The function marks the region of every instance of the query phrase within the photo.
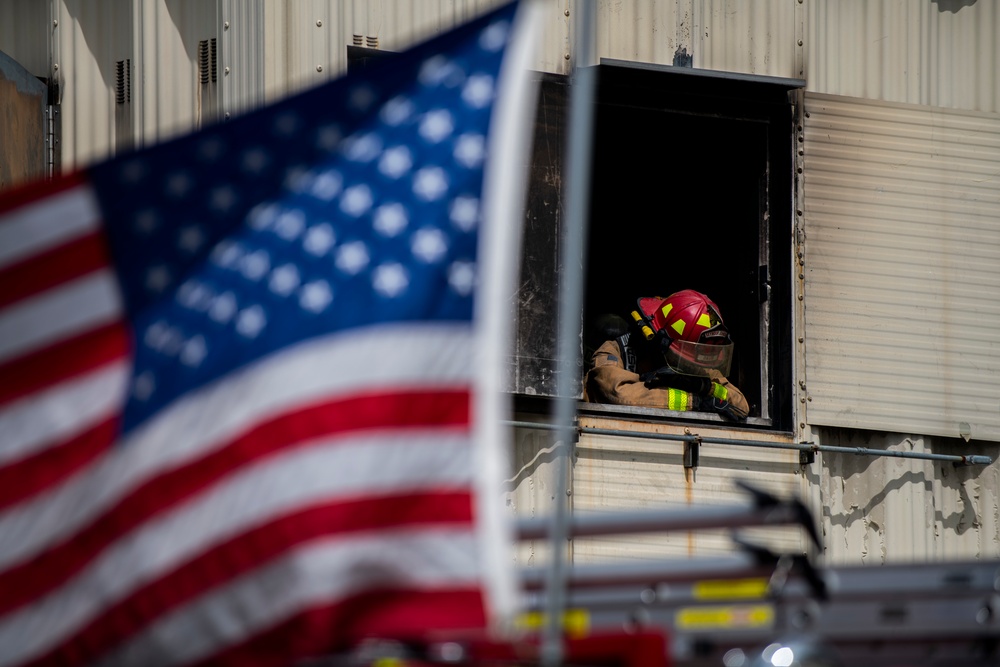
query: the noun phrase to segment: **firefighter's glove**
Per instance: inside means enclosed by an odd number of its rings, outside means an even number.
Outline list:
[[[666,387],[673,386],[672,381],[678,375],[668,366],[663,366],[655,370],[640,374],[640,379],[648,388],[659,387]]]
[[[745,422],[747,418],[747,414],[734,406],[727,400],[713,396],[709,397],[702,397],[699,401],[699,409],[702,411],[710,411],[719,414],[724,420],[734,422]]]
[[[678,389],[696,395],[710,395],[712,382],[708,378],[682,374],[678,373],[668,366],[663,366],[654,371],[641,374],[640,378],[648,389],[657,387]]]

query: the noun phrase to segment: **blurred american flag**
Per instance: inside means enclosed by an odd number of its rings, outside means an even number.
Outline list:
[[[340,650],[367,636],[406,638],[430,631],[483,627],[489,615],[487,588],[496,568],[484,566],[476,479],[480,442],[476,410],[484,353],[477,299],[487,139],[515,11],[512,4],[373,67],[232,121],[0,199],[0,664],[284,664],[302,657]]]

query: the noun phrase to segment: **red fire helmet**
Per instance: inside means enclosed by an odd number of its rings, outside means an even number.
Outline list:
[[[733,343],[716,304],[704,294],[690,289],[677,292],[665,299],[658,297],[645,297],[638,299],[639,312],[646,325],[643,330],[648,338],[661,336],[666,347],[665,354],[668,365],[679,373],[702,375],[713,369],[724,375],[728,374],[732,360]]]

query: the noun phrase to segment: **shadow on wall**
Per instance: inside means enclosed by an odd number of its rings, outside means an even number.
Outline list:
[[[83,0],[65,0],[66,10],[76,23],[89,51],[93,54],[105,85],[111,90],[115,86],[117,75],[116,62],[129,58],[138,58],[133,51],[132,0],[113,0],[99,4]],[[192,3],[186,0],[164,0],[164,7],[180,38],[189,63],[197,62],[199,41],[216,35],[216,11],[214,3]]]
[[[932,3],[936,5],[939,12],[944,12],[957,13],[962,9],[976,4],[977,0],[932,0]]]
[[[1000,444],[971,442],[955,439],[846,430],[823,430],[820,440],[825,444],[842,446],[955,455],[972,454],[989,456],[995,462],[987,466],[956,466],[950,462],[843,454],[822,453],[823,518],[828,527],[848,529],[860,522],[878,531],[893,529],[887,524],[887,516],[897,516],[906,507],[914,513],[912,525],[938,526],[942,534],[961,535],[982,525],[985,513],[995,514],[1000,486]],[[902,503],[890,508],[890,503]]]

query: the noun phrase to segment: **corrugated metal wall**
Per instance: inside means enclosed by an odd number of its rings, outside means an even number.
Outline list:
[[[80,0],[62,0],[54,19],[59,23],[53,28],[52,76],[58,81],[60,100],[62,167],[68,169],[101,159],[112,153],[116,142],[116,124],[115,93],[118,82],[117,62],[134,59],[133,43],[132,0],[107,0],[97,3]]]
[[[813,0],[809,2],[807,90],[862,98],[972,110],[1000,112],[1000,5],[994,0]]]
[[[50,12],[53,0],[3,0],[0,4],[0,49],[27,70],[37,76],[47,76],[50,67],[49,56],[49,36],[52,26]]]
[[[149,142],[198,125],[197,44],[202,39],[218,38],[229,76],[223,79],[223,106],[232,113],[338,75],[346,69],[346,47],[359,39],[362,45],[394,51],[482,12],[502,0],[214,0],[6,0],[0,4],[0,48],[39,76],[48,76],[55,63],[66,88],[63,100],[77,119],[63,138],[64,169],[108,153],[115,142],[108,104],[115,83],[106,70],[125,53],[144,68],[134,111],[139,140]],[[808,91],[982,111],[1000,112],[1000,10],[994,0],[635,0],[600,0],[598,4],[597,56],[669,65],[686,53],[696,68],[807,79]],[[568,72],[573,16],[579,0],[543,0],[549,9],[537,60],[538,70],[559,73]],[[54,6],[60,25],[50,34],[49,6]],[[228,18],[231,33],[221,26]]]
[[[965,434],[976,440],[1000,440],[1000,303],[992,297],[1000,288],[1000,116],[872,101],[806,93],[804,181],[805,225],[805,347],[808,423],[953,437]]]
[[[952,464],[894,458],[823,454],[820,482],[823,538],[828,565],[849,565],[969,559],[1000,559],[1000,465],[956,467]],[[825,444],[926,453],[956,452],[958,443],[941,438],[819,428],[815,436]],[[989,456],[996,462],[1000,456],[1000,445],[979,443],[974,446],[964,445],[959,450]]]
[[[751,498],[736,486],[735,480],[747,481],[782,498],[807,495],[807,479],[800,465],[798,451],[708,444],[700,445],[699,466],[693,470],[684,469],[684,443],[674,440],[657,440],[588,433],[580,436],[573,469],[572,496],[574,511],[603,512],[636,509],[681,509],[691,506],[728,505],[750,505]],[[595,562],[613,559],[660,559],[670,557],[706,557],[732,553],[736,548],[728,531],[715,530],[665,534],[632,535],[573,540],[573,554],[575,562]],[[742,536],[780,552],[802,553],[806,547],[805,534],[797,528],[742,529]],[[643,424],[634,421],[580,416],[579,425],[585,428],[683,434],[686,427],[666,424]],[[751,434],[701,426],[687,429],[704,437],[753,439],[779,442],[782,436],[770,433]]]
[[[211,119],[204,118],[203,107],[206,101],[200,96],[199,73],[199,43],[218,38],[217,8],[215,2],[144,2],[133,0],[137,16],[136,55],[134,56],[138,69],[134,77],[134,85],[139,102],[135,111],[138,124],[138,133],[143,143],[154,143],[188,131]]]

